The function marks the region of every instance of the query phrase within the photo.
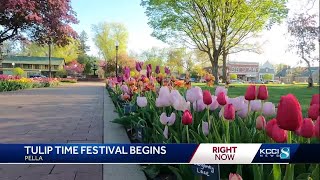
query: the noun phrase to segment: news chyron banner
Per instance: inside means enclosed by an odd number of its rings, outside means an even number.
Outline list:
[[[54,163],[97,164],[188,164],[264,164],[268,163],[278,164],[301,163],[320,163],[320,144],[0,144],[0,164],[19,164],[32,163],[45,164]]]

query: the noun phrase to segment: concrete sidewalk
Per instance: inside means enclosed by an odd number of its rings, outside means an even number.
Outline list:
[[[124,128],[122,125],[110,122],[114,119],[118,117],[118,115],[115,111],[115,107],[107,91],[108,90],[105,90],[104,97],[104,143],[130,143],[130,141]],[[103,179],[106,180],[114,179],[115,180],[146,180],[145,174],[144,174],[139,165],[109,165],[105,164],[104,166],[103,164]]]

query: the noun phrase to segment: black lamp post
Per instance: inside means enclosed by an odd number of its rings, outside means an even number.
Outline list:
[[[49,78],[51,78],[51,46],[52,44],[51,39],[48,44],[49,46],[49,54],[48,52],[49,58]]]
[[[116,48],[116,68],[115,66],[116,70],[116,77],[118,77],[118,53],[119,43],[117,40],[115,44]]]

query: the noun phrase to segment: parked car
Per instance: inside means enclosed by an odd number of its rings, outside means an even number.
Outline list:
[[[190,78],[191,83],[192,82],[195,82],[197,80],[194,78]]]
[[[250,83],[257,84],[264,84],[266,82],[259,80],[253,80],[255,81],[250,81]]]
[[[243,84],[243,81],[238,79],[236,80],[231,80],[229,81],[231,85],[232,84]]]
[[[48,78],[46,76],[38,74],[39,75],[31,75],[28,77],[33,78]]]

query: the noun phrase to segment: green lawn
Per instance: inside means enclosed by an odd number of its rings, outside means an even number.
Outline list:
[[[307,112],[311,99],[312,95],[315,94],[319,93],[319,85],[315,85],[315,87],[311,88],[307,88],[307,84],[294,84],[296,85],[290,84],[267,84],[269,93],[269,97],[268,101],[270,101],[276,104],[276,107],[279,101],[281,96],[285,95],[290,93],[295,95],[299,101],[302,107],[303,111],[304,117],[306,117]],[[232,84],[228,91],[228,96],[231,97],[242,96],[245,94],[248,84]],[[205,89],[207,88],[205,83],[193,83],[193,86],[200,86],[200,87]],[[215,92],[213,91],[211,90],[211,92]]]

